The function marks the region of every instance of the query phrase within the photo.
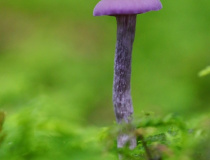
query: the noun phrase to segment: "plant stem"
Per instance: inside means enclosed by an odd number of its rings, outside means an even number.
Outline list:
[[[114,77],[113,96],[113,100],[115,112],[117,123],[121,124],[123,122],[127,123],[131,123],[132,119],[133,110],[130,87],[131,71],[132,47],[134,41],[135,33],[136,19],[136,15],[118,15],[120,16],[116,16],[117,24],[117,38],[116,49],[115,58]],[[125,133],[121,133],[118,137],[118,148],[122,148],[129,140],[130,144],[131,149],[136,147],[136,139],[134,136],[132,137]]]
[[[149,149],[145,140],[144,139],[143,135],[139,135],[139,137],[142,142],[142,146],[144,147],[146,155],[148,159],[149,160],[153,160],[152,157],[152,155]]]

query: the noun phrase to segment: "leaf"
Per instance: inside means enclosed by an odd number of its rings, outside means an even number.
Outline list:
[[[199,72],[199,76],[202,77],[207,75],[210,74],[210,66],[207,66],[206,68]]]

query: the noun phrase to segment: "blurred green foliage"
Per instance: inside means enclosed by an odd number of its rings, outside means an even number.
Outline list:
[[[112,89],[113,67],[116,33],[116,25],[114,17],[92,17],[94,5],[99,1],[40,0],[0,0],[0,111],[0,159],[4,160],[57,159],[89,160],[100,159],[113,160],[118,159],[115,140],[117,127],[104,127],[112,125],[115,120],[112,105]],[[209,155],[208,137],[210,96],[210,76],[199,78],[198,74],[204,67],[210,64],[209,44],[210,40],[210,21],[209,10],[210,2],[206,0],[200,2],[188,0],[166,1],[162,1],[164,7],[161,11],[138,15],[137,21],[136,34],[133,51],[132,74],[132,93],[135,113],[136,125],[143,133],[152,153],[165,159],[178,159],[182,160],[195,159],[208,159]],[[140,141],[137,149],[132,152],[127,152],[134,158],[145,158],[145,151]],[[145,116],[142,111],[146,113],[151,111],[160,117],[170,114],[185,118],[182,119],[169,116],[163,118]],[[109,143],[102,143],[105,138]]]
[[[208,142],[209,138],[209,128],[210,120],[209,115],[194,118],[193,120],[189,120],[186,122],[181,118],[174,115],[170,115],[161,118],[153,115],[142,115],[142,118],[135,122],[137,129],[133,132],[137,137],[138,143],[137,147],[132,151],[127,148],[117,150],[113,138],[117,136],[120,129],[116,129],[116,126],[107,129],[101,132],[103,142],[107,148],[108,151],[114,154],[121,153],[125,160],[160,160],[165,159],[170,160],[174,160],[178,159],[183,160],[206,159],[209,159],[209,155],[208,151],[210,146]]]
[[[209,74],[210,74],[210,66],[207,67],[201,71],[200,70],[199,75],[200,77],[205,76]]]

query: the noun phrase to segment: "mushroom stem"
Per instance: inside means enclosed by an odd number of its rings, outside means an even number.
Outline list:
[[[131,68],[132,48],[133,44],[135,35],[136,17],[136,15],[118,15],[116,16],[117,24],[117,38],[116,49],[115,58],[114,77],[113,96],[113,100],[115,112],[117,123],[120,123],[119,124],[123,122],[127,123],[131,123],[132,119],[133,109],[131,95],[130,86],[131,72]],[[118,137],[118,148],[122,148],[128,142],[130,142],[130,149],[135,148],[136,144],[136,138],[125,133],[121,133]]]

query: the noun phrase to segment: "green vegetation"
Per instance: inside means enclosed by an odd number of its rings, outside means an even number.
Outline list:
[[[113,137],[116,137],[117,133],[116,127],[107,129],[103,137],[105,143],[109,152],[115,153],[119,152],[124,155],[125,159],[140,160],[148,159],[149,160],[156,160],[163,159],[172,160],[179,159],[184,160],[208,159],[210,155],[209,155],[208,151],[210,147],[208,143],[209,138],[209,131],[210,131],[208,127],[210,123],[209,116],[205,116],[197,118],[186,123],[179,117],[173,115],[169,115],[165,117],[161,118],[154,116],[146,114],[147,115],[142,115],[142,119],[137,123],[137,128],[134,133],[137,137],[138,141],[138,145],[135,149],[131,151],[127,148],[120,150],[116,150],[115,142],[113,142]]]
[[[205,76],[209,74],[210,74],[210,66],[207,67],[203,70],[199,72],[199,76],[202,76],[200,77]]]
[[[116,35],[116,26],[114,18],[106,17],[92,17],[92,11],[97,1],[47,0],[0,0],[0,160],[7,160],[70,160],[117,160],[119,152],[125,155],[126,159],[133,160],[148,160],[148,151],[145,152],[145,146],[153,159],[174,160],[205,160],[210,159],[209,149],[210,103],[210,84],[209,67],[205,71],[199,72],[210,64],[209,48],[210,36],[209,1],[198,2],[189,0],[181,1],[162,1],[164,9],[158,12],[152,12],[138,16],[137,31],[134,44],[132,70],[132,92],[134,107],[134,125],[137,129],[132,134],[136,134],[138,138],[138,146],[135,150],[131,151],[126,148],[120,151],[116,149],[116,136],[119,128],[114,125],[115,121],[112,104],[112,87],[114,54]]]

